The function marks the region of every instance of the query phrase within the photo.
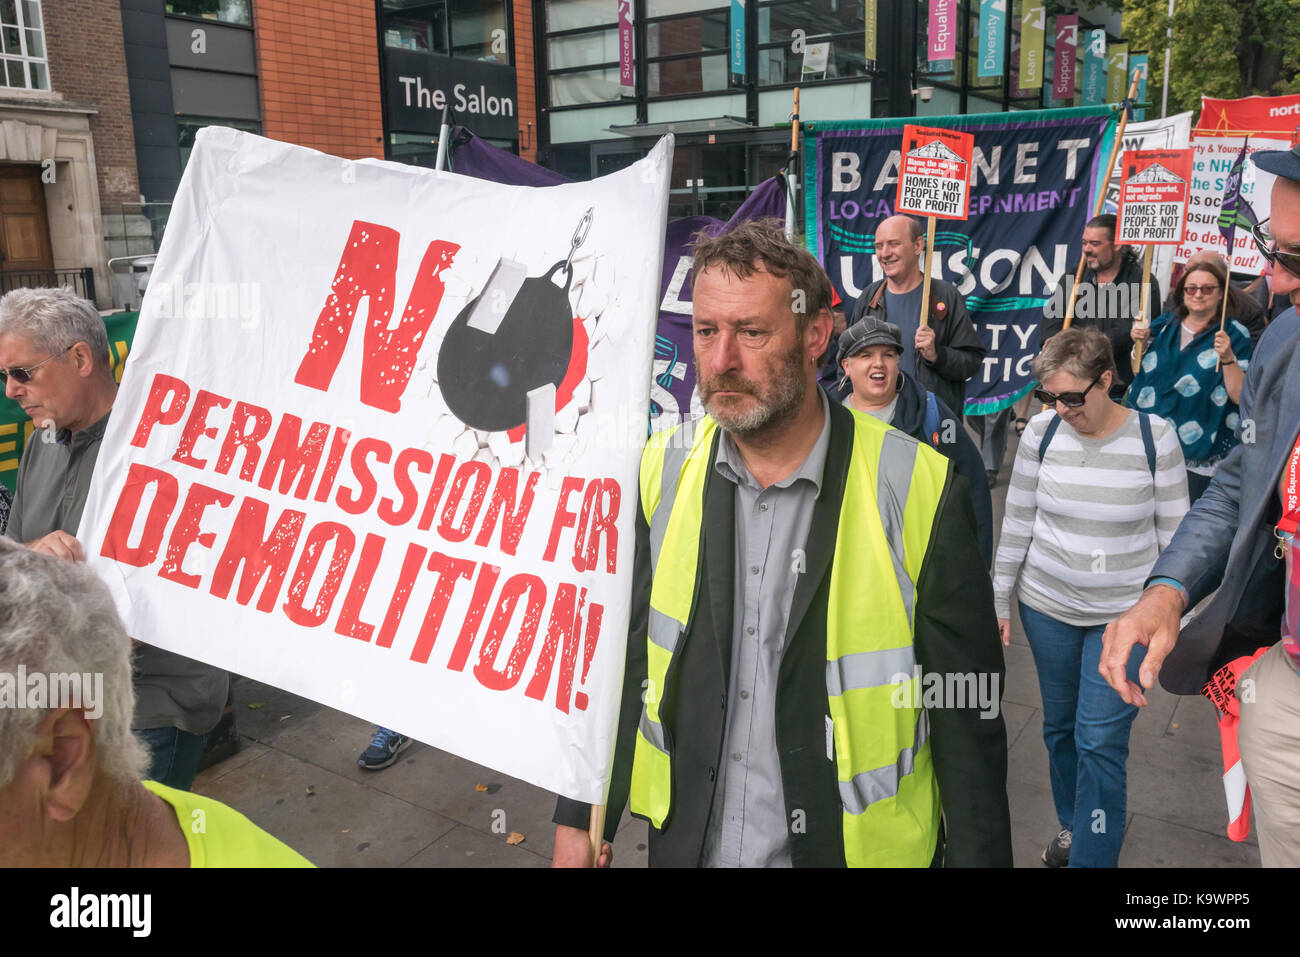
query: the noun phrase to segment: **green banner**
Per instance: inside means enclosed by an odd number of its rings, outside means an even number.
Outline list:
[[[864,0],[865,28],[865,58],[869,61],[875,61],[878,57],[877,41],[878,17],[878,0]]]
[[[1107,51],[1107,89],[1106,102],[1111,103],[1119,103],[1126,98],[1130,83],[1128,64],[1129,43],[1115,43]]]
[[[12,491],[16,490],[16,480],[19,463],[25,443],[36,427],[17,402],[4,396],[0,396],[0,483]],[[115,380],[120,382],[125,363],[134,335],[139,314],[133,311],[103,316],[108,336]]]
[[[1046,10],[1046,6],[1042,4],[1025,6],[1022,14],[1018,86],[1022,90],[1039,89],[1043,86]]]

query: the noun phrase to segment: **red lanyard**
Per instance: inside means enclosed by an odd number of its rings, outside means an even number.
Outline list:
[[[1300,439],[1298,439],[1286,465],[1280,490],[1283,512],[1275,530],[1275,535],[1278,539],[1278,545],[1275,554],[1280,559],[1284,557],[1287,543],[1285,536],[1293,536],[1300,525]]]

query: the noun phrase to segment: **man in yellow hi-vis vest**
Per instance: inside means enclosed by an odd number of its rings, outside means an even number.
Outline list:
[[[787,242],[778,224],[751,222],[695,246],[693,328],[699,393],[709,415],[653,437],[642,459],[632,620],[605,838],[611,841],[625,805],[651,823],[649,853],[651,866],[844,866],[1011,865],[1005,730],[999,707],[1004,669],[988,575],[980,556],[969,493],[943,457],[883,423],[828,401],[815,380],[831,331],[829,282],[813,256]],[[562,798],[557,808],[556,865],[591,866],[587,806]],[[598,863],[612,861],[608,843]]]

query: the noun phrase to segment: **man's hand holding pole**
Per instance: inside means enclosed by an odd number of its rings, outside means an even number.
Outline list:
[[[1144,707],[1148,702],[1144,692],[1153,687],[1164,660],[1173,648],[1178,636],[1185,601],[1179,589],[1163,584],[1156,584],[1146,589],[1134,607],[1107,626],[1103,638],[1103,647],[1099,667],[1100,674],[1117,692],[1126,703]],[[1131,652],[1136,644],[1143,644],[1148,650],[1139,671],[1140,686],[1127,679],[1127,666]]]
[[[557,824],[553,856],[553,867],[591,868],[593,849],[588,830]],[[612,846],[607,842],[603,842],[600,856],[595,866],[607,869],[612,863],[613,853]]]

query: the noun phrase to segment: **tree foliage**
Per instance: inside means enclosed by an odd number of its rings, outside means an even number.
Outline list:
[[[1170,71],[1169,113],[1199,109],[1201,95],[1226,98],[1300,92],[1300,0],[1175,0]],[[1125,0],[1123,7],[1123,31],[1132,51],[1148,51],[1150,58],[1150,75],[1147,87],[1149,101],[1157,105],[1162,101],[1166,31],[1169,26],[1168,0]]]

